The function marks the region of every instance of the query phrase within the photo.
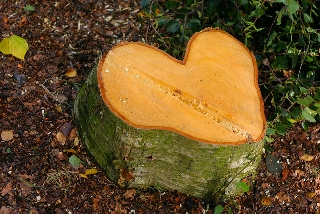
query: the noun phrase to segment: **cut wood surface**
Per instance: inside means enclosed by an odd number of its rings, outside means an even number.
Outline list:
[[[189,42],[184,60],[180,61],[153,47],[142,43],[124,43],[115,47],[101,58],[98,68],[98,82],[103,99],[111,111],[127,123],[136,128],[168,130],[176,132],[191,139],[212,144],[237,145],[249,142],[260,142],[264,136],[266,125],[263,104],[257,80],[257,66],[254,56],[242,43],[223,31],[211,29],[207,29],[194,35]]]
[[[83,144],[107,174],[110,180],[122,187],[133,188],[145,188],[154,187],[167,190],[174,190],[203,199],[212,199],[218,201],[223,198],[241,194],[244,191],[237,187],[237,183],[247,176],[254,175],[261,156],[263,145],[263,137],[266,127],[262,101],[257,81],[257,69],[254,57],[246,47],[230,35],[222,31],[209,29],[201,32],[192,37],[188,45],[185,59],[180,61],[153,47],[140,43],[126,43],[118,45],[102,57],[97,67],[93,69],[79,92],[75,101],[73,116]]]

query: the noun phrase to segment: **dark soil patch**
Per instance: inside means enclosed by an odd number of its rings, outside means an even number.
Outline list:
[[[11,56],[1,54],[0,73],[0,132],[4,134],[0,140],[0,213],[207,213],[212,213],[216,204],[205,203],[177,192],[170,192],[153,189],[145,190],[122,190],[110,182],[102,171],[94,175],[89,175],[87,180],[78,175],[91,168],[99,169],[83,148],[74,128],[71,115],[72,104],[81,85],[99,57],[119,41],[145,41],[152,36],[152,31],[147,31],[148,25],[137,21],[137,14],[140,10],[139,1],[78,0],[40,1],[36,0],[8,1],[0,1],[0,20],[1,38],[14,34],[25,38],[31,46],[23,62]],[[318,212],[320,203],[319,172],[319,126],[312,127],[306,133],[297,125],[287,136],[277,138],[272,147],[274,157],[278,159],[282,165],[281,173],[271,175],[266,167],[264,159],[256,177],[256,181],[250,192],[234,200],[238,205],[228,200],[224,209],[232,208],[235,213],[304,213]],[[83,162],[77,169],[69,163],[69,157],[75,153]],[[77,70],[77,77],[67,78],[64,73],[71,68]],[[28,14],[23,8],[30,4],[36,9]],[[313,160],[302,160],[305,153],[313,156]],[[68,136],[65,140],[59,136],[59,131]],[[10,139],[11,132],[14,137],[10,140],[4,140],[6,136]]]

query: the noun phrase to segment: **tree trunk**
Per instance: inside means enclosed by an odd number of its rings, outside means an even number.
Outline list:
[[[97,68],[93,68],[75,101],[73,116],[83,144],[112,181],[122,187],[131,188],[147,188],[152,186],[161,189],[174,190],[203,199],[220,199],[223,195],[228,197],[241,194],[242,190],[235,185],[248,175],[255,174],[263,148],[263,142],[253,143],[247,143],[237,146],[220,146],[199,142],[170,131],[162,130],[150,130],[135,128],[129,125],[110,111],[101,97],[97,82]]]

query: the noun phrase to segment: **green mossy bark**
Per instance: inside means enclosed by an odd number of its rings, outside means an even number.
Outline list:
[[[130,188],[147,188],[152,186],[160,189],[175,190],[203,199],[220,199],[223,195],[228,197],[242,194],[242,190],[236,187],[236,183],[245,177],[256,172],[256,168],[260,160],[263,146],[263,142],[240,145],[241,146],[217,146],[203,143],[188,139],[178,134],[169,131],[157,130],[146,130],[133,128],[114,115],[106,106],[101,98],[96,76],[96,68],[94,68],[79,93],[76,99],[73,112],[75,123],[85,146],[97,162],[105,171],[110,180],[122,186]],[[133,173],[135,179],[129,179],[125,174]]]

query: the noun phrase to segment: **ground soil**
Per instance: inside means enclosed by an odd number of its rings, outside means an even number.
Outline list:
[[[152,32],[147,23],[138,21],[137,14],[140,10],[139,1],[75,0],[44,1],[33,0],[9,1],[4,0],[0,2],[0,25],[1,39],[15,34],[26,39],[30,47],[23,61],[9,55],[0,54],[0,130],[1,134],[0,145],[0,213],[168,213],[214,213],[215,204],[211,202],[204,202],[179,193],[155,189],[139,190],[123,190],[112,184],[84,149],[78,136],[72,120],[72,105],[79,89],[99,57],[117,43],[125,40],[152,43]],[[251,184],[250,179],[255,180],[246,194],[240,197],[222,202],[225,211],[233,213],[318,213],[320,204],[319,149],[320,141],[319,124],[305,131],[298,125],[285,136],[278,137],[269,147],[268,157],[266,152],[256,175],[243,181]],[[79,167],[74,167],[68,159],[73,155],[79,157],[82,162]],[[96,168],[98,172],[84,178],[85,170]],[[74,77],[66,77],[66,71],[75,70],[78,74]],[[34,11],[23,10],[28,4],[35,7]]]

